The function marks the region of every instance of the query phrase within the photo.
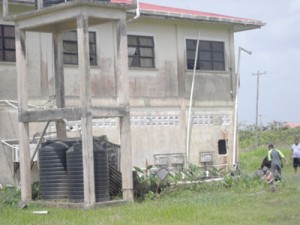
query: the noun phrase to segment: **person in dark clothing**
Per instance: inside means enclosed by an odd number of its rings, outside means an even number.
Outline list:
[[[262,162],[260,169],[263,170],[264,168],[265,167],[269,169],[271,168],[271,161],[268,160],[268,156],[265,156],[265,157]]]
[[[284,155],[283,154],[280,150],[274,148],[273,144],[270,144],[268,147],[268,160],[271,161],[271,166],[270,170],[274,173],[278,174],[279,178],[281,178],[282,165],[282,161],[285,161],[287,164],[287,160],[286,160]]]

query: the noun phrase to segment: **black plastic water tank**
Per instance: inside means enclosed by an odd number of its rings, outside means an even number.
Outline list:
[[[70,201],[79,202],[84,202],[84,188],[83,173],[82,150],[82,143],[78,143],[73,145],[66,153],[68,180],[68,185],[69,189],[68,194]],[[94,162],[95,182],[95,186],[96,202],[106,201],[109,200],[109,174],[107,153],[104,148],[102,150],[98,144],[94,143]]]
[[[70,147],[64,143],[60,141],[50,141],[43,144],[39,152],[39,158],[40,180],[40,195],[41,199],[48,200],[67,199],[68,195],[68,182],[66,168],[66,150]]]
[[[108,201],[110,196],[109,191],[109,174],[108,155],[106,149],[101,149],[98,144],[94,144],[94,163],[95,179],[96,199],[97,202]]]

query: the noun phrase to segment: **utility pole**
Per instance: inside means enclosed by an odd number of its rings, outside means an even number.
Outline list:
[[[256,76],[257,76],[257,88],[256,103],[256,120],[255,133],[256,131],[255,136],[255,146],[258,147],[258,111],[259,95],[259,78],[261,75],[265,75],[267,73],[265,72],[261,72],[257,71],[257,73],[254,73],[251,75]]]

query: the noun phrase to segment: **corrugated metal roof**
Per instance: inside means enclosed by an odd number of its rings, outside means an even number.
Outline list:
[[[175,18],[183,19],[198,20],[213,22],[236,24],[247,26],[251,26],[247,28],[246,27],[235,30],[244,30],[258,28],[264,25],[262,21],[251,19],[237,17],[218,14],[193,10],[178,8],[151,4],[140,2],[139,7],[141,14],[142,15],[155,16],[159,16]],[[112,3],[127,4],[133,4],[134,1],[130,0],[111,0]]]

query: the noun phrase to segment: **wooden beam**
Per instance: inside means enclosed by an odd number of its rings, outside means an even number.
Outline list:
[[[28,83],[26,53],[26,38],[25,31],[20,30],[16,24],[15,33],[16,55],[17,77],[18,99],[19,104],[18,109],[18,113],[20,114],[27,109],[28,105]],[[19,131],[19,137],[20,159],[20,166],[21,188],[21,197],[22,201],[31,201],[32,197],[31,185],[32,181],[30,163],[29,128],[29,124],[25,122],[19,121],[18,125]]]
[[[77,17],[77,26],[78,48],[79,71],[80,79],[80,103],[81,107],[87,107],[87,108],[91,106],[91,93],[90,70],[89,43],[88,21],[88,17],[83,13]],[[81,118],[82,130],[82,143],[83,165],[84,191],[84,203],[86,208],[94,207],[96,199],[95,192],[95,185],[94,162],[93,145],[92,122],[92,115],[87,114],[86,116]]]
[[[129,88],[128,65],[128,61],[127,38],[127,24],[125,19],[123,19],[118,21],[117,28],[117,66],[116,70],[117,76],[117,87],[118,99],[119,105],[129,107]],[[132,158],[131,141],[130,118],[130,111],[128,114],[120,118],[120,131],[121,153],[121,163],[123,199],[129,201],[133,201],[133,191]]]
[[[64,71],[63,50],[63,33],[54,33],[53,36],[54,59],[54,64],[55,92],[55,96],[56,104],[57,108],[64,108],[65,106],[65,97],[64,76]],[[66,139],[66,125],[64,121],[60,120],[56,122],[56,124],[57,138],[62,139]]]

